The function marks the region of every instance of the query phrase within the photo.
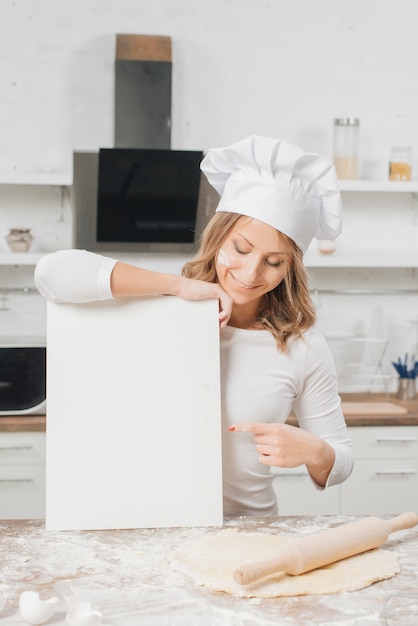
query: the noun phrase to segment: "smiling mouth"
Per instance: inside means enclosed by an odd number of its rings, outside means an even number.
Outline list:
[[[241,288],[248,290],[254,289],[258,286],[256,285],[247,285],[241,282],[231,273],[230,274],[230,275],[235,283],[236,284]]]

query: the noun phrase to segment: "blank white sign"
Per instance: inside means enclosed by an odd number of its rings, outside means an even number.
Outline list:
[[[218,310],[217,300],[187,302],[175,297],[157,297],[82,304],[47,304],[47,411],[46,528],[50,530],[140,528],[198,526],[218,526],[223,523]]]

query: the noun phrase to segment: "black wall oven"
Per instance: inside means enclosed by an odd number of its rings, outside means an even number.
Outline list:
[[[31,338],[27,341],[10,337],[0,338],[0,415],[41,414],[46,414],[46,341]]]

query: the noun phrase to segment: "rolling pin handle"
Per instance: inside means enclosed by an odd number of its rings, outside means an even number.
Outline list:
[[[387,524],[389,528],[389,533],[395,532],[401,530],[415,527],[418,523],[418,515],[414,512],[407,512],[388,520]]]
[[[262,563],[257,562],[245,564],[233,572],[233,577],[236,583],[240,585],[248,585],[257,581],[271,574],[277,573],[280,569],[276,562],[263,561]]]
[[[244,585],[248,584],[254,580],[255,580],[254,574],[252,570],[249,566],[244,566],[234,571],[233,575],[234,581],[240,585]]]

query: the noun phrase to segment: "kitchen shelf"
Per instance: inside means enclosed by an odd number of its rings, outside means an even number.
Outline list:
[[[369,180],[339,180],[339,187],[341,192],[380,192],[384,193],[388,192],[401,193],[418,193],[418,181],[387,181],[379,180],[375,181]]]
[[[31,253],[14,253],[0,253],[0,266],[35,266],[41,257],[45,255],[47,252]]]
[[[56,186],[72,186],[72,174],[56,173],[36,173],[34,174],[26,173],[0,172],[0,185],[33,185]]]
[[[304,263],[307,268],[392,268],[406,269],[418,268],[418,254],[391,253],[391,255],[353,252],[346,254],[337,251],[332,254],[326,255],[308,251],[304,258]],[[48,252],[39,252],[37,253],[0,253],[0,266],[35,266],[43,255],[48,254]],[[127,257],[127,262],[138,262],[138,259]],[[146,258],[140,260],[146,265],[150,265]],[[123,255],[117,254],[117,259],[122,259]],[[180,259],[181,264],[188,259]],[[158,259],[154,262],[158,263]]]
[[[351,252],[347,254],[337,252],[326,255],[308,251],[304,258],[304,263],[307,268],[397,268],[418,268],[418,253],[410,253],[410,254],[391,252],[390,254]]]

